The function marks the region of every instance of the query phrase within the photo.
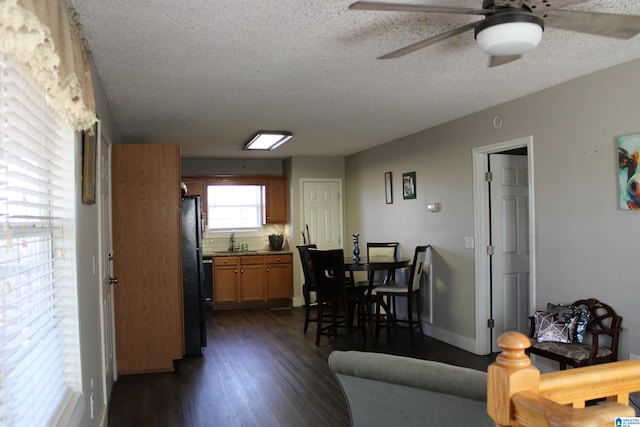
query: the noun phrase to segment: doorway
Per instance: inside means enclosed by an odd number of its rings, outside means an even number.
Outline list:
[[[501,350],[494,344],[498,336],[506,330],[526,330],[526,320],[534,308],[535,296],[535,235],[533,161],[533,138],[529,136],[473,149],[474,201],[474,222],[476,247],[475,258],[476,317],[476,354],[484,354]],[[521,155],[498,155],[501,153],[516,153]]]
[[[316,243],[319,249],[338,249],[343,247],[343,227],[342,214],[343,210],[342,199],[342,179],[309,179],[301,178],[302,204],[302,222],[308,243]]]
[[[117,378],[117,372],[115,354],[115,338],[113,280],[112,256],[113,252],[112,242],[111,201],[111,144],[101,132],[101,126],[98,126],[99,144],[99,178],[98,185],[99,191],[98,205],[100,216],[99,245],[99,264],[101,303],[100,307],[102,355],[104,405],[108,404],[114,382]]]

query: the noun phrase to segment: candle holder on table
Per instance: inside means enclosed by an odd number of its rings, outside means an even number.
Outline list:
[[[353,236],[353,244],[354,242],[353,249],[353,258],[351,258],[355,261],[359,261],[360,259],[360,255],[359,257],[360,252],[359,245],[359,233],[354,233]]]

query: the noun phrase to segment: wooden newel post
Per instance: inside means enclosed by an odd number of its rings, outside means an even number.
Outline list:
[[[497,343],[503,350],[496,360],[488,369],[488,393],[487,410],[490,417],[495,421],[497,426],[517,426],[514,416],[511,398],[517,392],[528,390],[537,392],[539,388],[540,372],[531,363],[530,359],[525,353],[525,349],[530,346],[529,338],[518,332],[511,331],[503,334],[498,338]]]

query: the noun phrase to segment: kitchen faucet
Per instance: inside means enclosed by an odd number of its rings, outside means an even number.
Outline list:
[[[235,230],[232,230],[232,232],[230,238],[230,245],[228,250],[229,252],[233,252],[235,249]]]

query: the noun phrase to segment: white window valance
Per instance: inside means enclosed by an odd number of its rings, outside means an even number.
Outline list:
[[[46,89],[47,102],[75,130],[89,129],[96,121],[95,105],[90,66],[91,56],[76,12],[67,0],[0,0],[0,50],[10,55]]]

